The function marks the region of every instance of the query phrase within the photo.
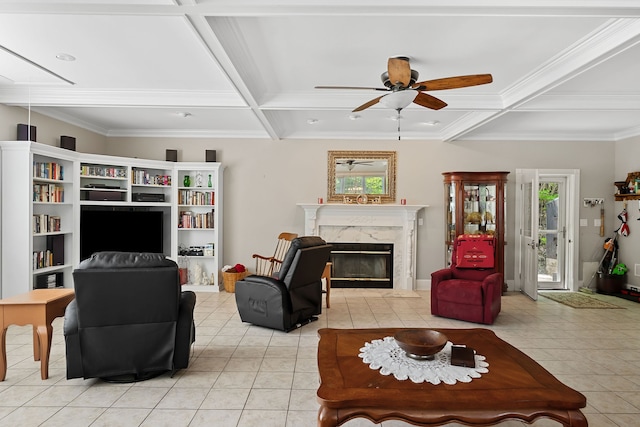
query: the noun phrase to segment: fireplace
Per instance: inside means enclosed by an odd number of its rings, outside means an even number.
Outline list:
[[[393,244],[379,243],[354,243],[332,242],[331,259],[332,264],[331,283],[333,288],[393,288]]]
[[[389,267],[392,271],[391,278],[391,285],[394,290],[411,290],[416,289],[416,266],[417,240],[416,236],[417,218],[417,213],[427,206],[420,205],[367,204],[298,204],[305,212],[305,235],[318,235],[328,242],[345,243],[362,243],[393,244],[393,250]]]

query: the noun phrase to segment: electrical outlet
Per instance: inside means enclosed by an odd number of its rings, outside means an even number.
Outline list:
[[[636,276],[640,276],[640,264],[634,264],[634,275]]]

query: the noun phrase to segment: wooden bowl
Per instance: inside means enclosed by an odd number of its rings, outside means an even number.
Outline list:
[[[445,346],[448,340],[447,336],[437,331],[428,329],[406,329],[396,332],[394,338],[400,348],[404,350],[407,356],[416,359],[429,360],[433,359],[435,354],[442,350]]]

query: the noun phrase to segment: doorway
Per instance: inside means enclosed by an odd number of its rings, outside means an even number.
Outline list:
[[[518,240],[516,245],[515,270],[516,288],[536,300],[538,290],[576,290],[577,266],[578,237],[579,179],[579,170],[558,170],[516,169],[516,236]]]
[[[562,176],[539,175],[538,190],[538,224],[537,270],[538,290],[567,290],[566,274],[564,274],[565,269],[566,225],[567,221],[566,214],[566,177]]]

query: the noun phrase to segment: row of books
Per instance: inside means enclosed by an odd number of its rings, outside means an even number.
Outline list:
[[[212,191],[202,192],[204,191],[186,190],[180,190],[178,193],[178,204],[185,205],[215,205],[215,193]]]
[[[171,175],[153,175],[148,172],[144,170],[134,170],[132,174],[132,183],[138,185],[154,185],[171,186]]]
[[[58,163],[52,162],[37,162],[33,161],[33,177],[38,178],[58,180],[64,180],[64,167]]]
[[[46,214],[33,214],[33,234],[57,232],[61,231],[61,220],[59,216],[55,216]]]
[[[44,274],[36,276],[34,284],[34,289],[49,289],[62,287],[64,286],[63,279],[63,272],[59,272],[51,274]]]
[[[33,269],[35,270],[54,266],[54,254],[52,250],[47,250],[43,251],[33,251]]]
[[[178,226],[180,228],[185,228],[210,229],[214,228],[214,211],[212,210],[211,212],[203,213],[195,213],[188,211],[181,211],[179,216],[180,220]]]
[[[64,187],[59,185],[53,184],[33,184],[33,202],[39,202],[60,203],[64,202]]]
[[[107,177],[116,178],[126,178],[126,169],[121,167],[98,166],[90,165],[81,165],[81,175],[84,176]]]

